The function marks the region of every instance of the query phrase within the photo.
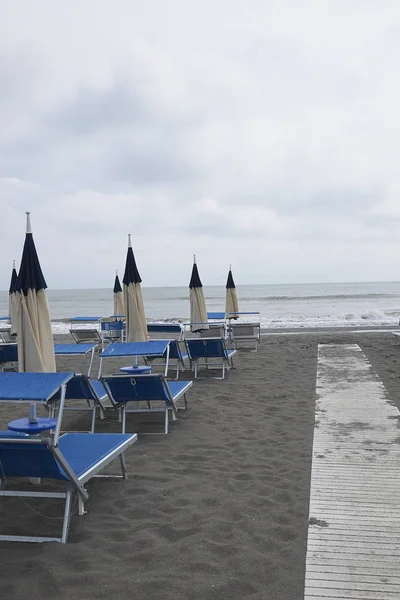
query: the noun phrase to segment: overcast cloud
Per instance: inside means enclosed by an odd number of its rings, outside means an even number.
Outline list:
[[[0,289],[8,288],[13,258],[19,263],[24,238],[25,210],[30,210],[35,241],[48,285],[52,288],[111,287],[116,268],[123,272],[128,233],[132,234],[133,247],[144,285],[188,285],[194,252],[204,285],[224,283],[231,262],[237,283],[399,280],[400,243],[400,5],[398,0],[195,0],[68,0],[0,0],[0,170],[1,234]]]

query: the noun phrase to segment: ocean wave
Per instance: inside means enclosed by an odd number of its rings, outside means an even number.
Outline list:
[[[343,328],[356,327],[370,325],[371,327],[380,326],[398,326],[399,322],[399,311],[381,311],[377,309],[373,309],[359,313],[347,312],[332,315],[326,314],[321,316],[311,315],[301,315],[269,316],[261,315],[260,323],[263,329],[316,328],[332,328],[339,327]],[[52,329],[54,334],[68,334],[71,324],[66,321],[52,321]],[[154,319],[154,321],[170,323],[177,322],[183,323],[188,322],[189,318],[174,317],[163,319]],[[241,318],[241,322],[250,322],[253,320],[250,316]],[[81,327],[92,327],[92,325],[88,324]]]
[[[324,295],[301,295],[297,296],[291,295],[285,295],[283,296],[277,295],[254,297],[240,297],[241,301],[252,301],[250,302],[258,301],[262,302],[275,301],[295,301],[320,300],[359,300],[382,299],[395,298],[400,301],[400,295],[396,294],[366,293],[368,294],[346,294]]]

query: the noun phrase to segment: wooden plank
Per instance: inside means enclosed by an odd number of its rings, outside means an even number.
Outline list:
[[[310,522],[307,550],[305,600],[361,599],[366,600],[388,600],[400,598],[400,481],[399,410],[389,402],[386,390],[359,347],[354,344],[344,345],[320,345],[318,354],[317,393],[310,499]]]

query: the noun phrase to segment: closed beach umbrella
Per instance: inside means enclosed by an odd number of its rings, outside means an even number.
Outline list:
[[[117,269],[114,285],[113,294],[114,306],[114,310],[113,315],[125,315],[124,308],[124,304],[123,293],[122,289],[118,275],[118,271]]]
[[[191,332],[198,332],[209,329],[207,313],[203,289],[198,270],[195,255],[194,260],[191,277],[189,285],[190,291],[190,310]]]
[[[141,285],[141,279],[136,264],[131,244],[131,236],[129,233],[128,240],[128,249],[127,253],[125,271],[123,279],[123,295],[125,311],[126,327],[126,342],[136,342],[148,340],[147,326],[142,296]]]
[[[16,324],[16,314],[15,291],[15,286],[17,278],[17,274],[15,266],[15,259],[13,262],[13,266],[10,285],[9,290],[9,314],[11,322],[11,329],[10,331],[11,335],[15,335],[17,333]]]
[[[226,286],[226,292],[225,315],[226,318],[233,318],[237,320],[238,316],[234,316],[230,317],[229,314],[231,313],[235,313],[239,312],[238,306],[238,302],[235,284],[232,275],[231,267],[230,265]]]
[[[32,234],[30,220],[30,213],[26,212],[27,218],[26,235],[19,272],[15,285],[15,291],[17,322],[18,359],[20,372],[55,372],[56,368],[53,339],[51,327],[51,323],[46,291],[47,286],[41,269]]]

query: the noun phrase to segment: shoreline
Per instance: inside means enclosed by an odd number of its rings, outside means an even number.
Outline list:
[[[314,334],[315,335],[319,334],[362,333],[387,333],[393,331],[400,331],[399,323],[396,325],[375,325],[367,327],[363,326],[351,326],[345,327],[341,326],[321,327],[287,328],[275,328],[271,329],[263,328],[261,330],[261,336],[278,335]]]

